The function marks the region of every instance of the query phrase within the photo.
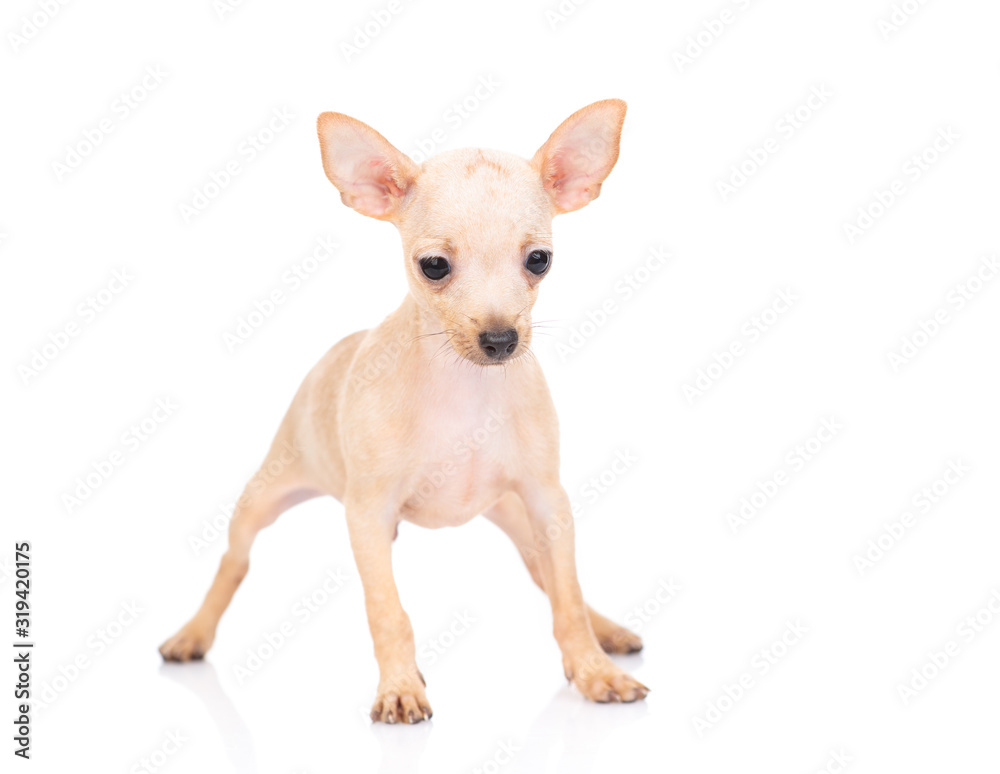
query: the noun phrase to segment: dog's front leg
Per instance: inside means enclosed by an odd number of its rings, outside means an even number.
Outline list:
[[[372,721],[415,723],[430,717],[432,712],[424,690],[424,681],[416,665],[413,631],[408,617],[402,607],[392,573],[391,546],[397,522],[395,508],[373,487],[370,491],[349,493],[345,498],[347,521],[352,549],[363,586],[367,614],[380,674],[377,696],[371,711]]]
[[[534,536],[534,546],[530,549],[537,561],[544,587],[552,606],[555,637],[562,651],[565,674],[587,698],[600,702],[630,702],[644,697],[649,690],[617,666],[601,648],[591,627],[576,572],[574,549],[574,528],[570,500],[559,483],[546,484],[532,482],[523,486],[519,492],[525,503]]]

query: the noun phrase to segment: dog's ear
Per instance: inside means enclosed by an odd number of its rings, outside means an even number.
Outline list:
[[[348,116],[332,112],[324,112],[318,117],[317,126],[324,170],[327,176],[340,192],[343,202],[364,215],[383,220],[393,220],[417,175],[417,165],[368,125]]]
[[[626,111],[626,103],[618,99],[610,99],[594,103],[576,112],[562,123],[533,157],[532,164],[539,172],[557,211],[561,213],[576,210],[598,197],[602,184],[618,160],[620,136]]]

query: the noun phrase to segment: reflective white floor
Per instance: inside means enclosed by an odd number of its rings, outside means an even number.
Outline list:
[[[723,564],[736,561],[735,573],[751,571],[727,551],[700,571],[682,561],[687,582],[672,578],[677,590],[628,576],[628,563],[610,559],[603,570],[591,568],[601,526],[580,524],[581,562],[595,605],[641,626],[646,649],[618,660],[654,690],[644,703],[610,706],[588,704],[563,681],[546,603],[497,529],[485,522],[433,533],[404,525],[395,551],[401,594],[415,626],[418,650],[435,716],[413,727],[373,725],[367,716],[377,678],[361,597],[336,503],[320,501],[302,506],[261,537],[251,568],[206,662],[163,665],[155,647],[185,616],[214,570],[214,555],[184,560],[185,543],[144,565],[129,561],[138,607],[134,620],[113,605],[53,596],[46,601],[61,612],[58,625],[41,627],[37,640],[47,644],[36,679],[49,705],[37,713],[32,767],[38,771],[86,770],[216,772],[586,772],[631,767],[660,771],[836,771],[845,760],[855,772],[981,770],[995,757],[998,669],[994,633],[987,625],[908,707],[896,696],[896,686],[923,657],[911,628],[949,630],[935,614],[933,627],[915,622],[900,604],[917,602],[908,592],[874,578],[869,585],[823,581],[824,554],[813,572],[804,567],[799,592],[780,579],[750,579],[746,590],[718,581]],[[919,573],[902,554],[895,571]],[[75,674],[72,664],[81,655],[86,666]],[[170,561],[178,562],[181,574],[165,571]],[[592,581],[617,578],[604,590]],[[75,636],[49,638],[51,628]],[[939,600],[929,593],[927,607],[935,610]],[[920,643],[937,645],[923,633]]]

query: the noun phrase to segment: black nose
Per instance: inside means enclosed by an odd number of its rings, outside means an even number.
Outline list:
[[[518,340],[518,335],[515,329],[509,329],[505,331],[485,331],[479,334],[480,347],[489,358],[497,360],[503,360],[513,353],[517,346]]]

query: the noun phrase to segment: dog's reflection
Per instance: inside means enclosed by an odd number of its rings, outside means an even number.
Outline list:
[[[520,750],[516,754],[509,769],[509,773],[551,771],[584,774],[593,770],[596,765],[600,748],[609,735],[620,728],[643,719],[648,711],[648,704],[644,701],[627,704],[599,704],[583,700],[579,693],[567,685],[558,692],[532,723]],[[634,672],[641,664],[641,656],[629,656],[620,658]],[[557,756],[553,769],[552,756],[555,752]]]
[[[532,723],[524,739],[516,741],[521,747],[504,769],[510,773],[552,771],[586,774],[594,769],[600,748],[609,735],[618,729],[646,717],[647,703],[604,705],[586,701],[569,685],[558,691]],[[182,685],[196,695],[207,709],[218,731],[234,770],[240,774],[257,774],[258,770],[251,732],[220,683],[214,666],[208,660],[181,665],[165,663],[159,667],[160,674]],[[375,723],[371,725],[371,732],[379,743],[381,755],[377,771],[381,774],[404,774],[417,771],[435,724],[431,721],[412,726]],[[638,667],[641,656],[622,657],[634,670]],[[553,770],[552,755],[559,755]]]
[[[198,661],[184,664],[162,663],[159,669],[160,674],[183,686],[199,697],[208,711],[218,731],[235,771],[241,774],[256,774],[258,770],[254,750],[252,734],[230,698],[223,689],[214,666],[209,661]]]
[[[382,723],[372,723],[371,731],[378,741],[382,753],[377,774],[406,774],[419,771],[419,762],[424,752],[433,729],[433,721],[411,725],[389,725]]]

